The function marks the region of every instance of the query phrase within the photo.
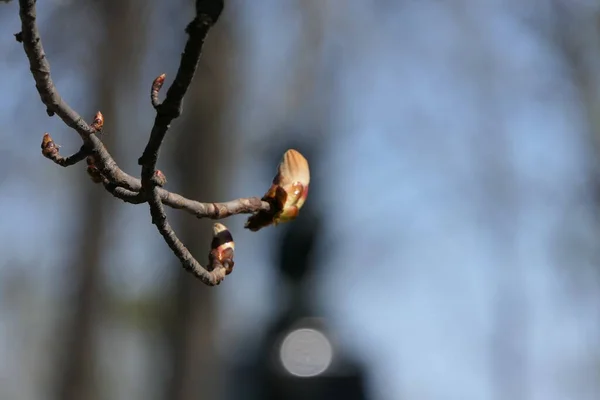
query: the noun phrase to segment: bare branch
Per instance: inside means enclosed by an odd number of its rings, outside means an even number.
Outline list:
[[[146,147],[138,162],[141,166],[142,192],[146,193],[152,220],[170,248],[180,260],[185,270],[193,274],[208,285],[216,285],[226,276],[225,271],[221,268],[209,271],[201,266],[179,239],[170,225],[160,196],[155,171],[161,145],[172,121],[181,114],[183,99],[195,74],[204,42],[209,30],[218,19],[224,7],[223,0],[196,0],[196,16],[186,28],[188,37],[177,73],[174,81],[167,92],[164,102],[157,106],[157,98],[161,77],[157,78],[152,87],[152,100],[157,112],[154,124]]]
[[[50,75],[50,66],[45,54],[42,43],[36,23],[36,15],[35,0],[19,0],[20,16],[22,23],[22,34],[17,36],[17,40],[22,41],[24,49],[30,62],[30,70],[36,83],[36,87],[40,95],[42,102],[46,105],[48,115],[52,116],[56,113],[68,126],[74,129],[83,137],[90,136],[93,132],[92,128],[84,121],[82,117],[71,108],[61,97],[56,90]]]
[[[118,186],[113,183],[109,182],[108,180],[104,180],[103,184],[104,184],[105,189],[115,197],[122,200],[127,203],[134,204],[141,204],[146,202],[144,195],[139,192],[132,191]]]
[[[224,7],[224,0],[196,0],[196,16],[186,29],[188,36],[177,74],[162,103],[157,99],[166,75],[161,75],[154,80],[151,89],[151,102],[157,113],[146,148],[137,163],[141,165],[141,180],[131,176],[120,169],[98,136],[104,124],[104,118],[99,111],[90,125],[62,99],[51,79],[50,66],[45,54],[36,23],[36,0],[19,0],[20,16],[22,23],[22,31],[14,36],[23,45],[38,92],[49,116],[58,115],[66,125],[75,130],[84,142],[81,149],[71,156],[63,157],[59,155],[58,147],[49,134],[45,134],[42,143],[42,154],[63,167],[76,164],[86,158],[88,174],[94,182],[103,184],[106,190],[115,197],[132,204],[148,203],[152,220],[167,244],[180,260],[183,267],[209,286],[217,285],[232,271],[234,243],[229,231],[224,225],[217,223],[214,227],[214,235],[206,269],[201,265],[178,238],[167,220],[164,205],[185,211],[199,218],[221,219],[238,214],[254,214],[261,222],[261,227],[294,219],[305,199],[308,188],[308,166],[294,164],[304,157],[287,152],[280,167],[280,172],[273,183],[275,192],[269,191],[262,199],[255,197],[244,198],[222,203],[201,203],[163,189],[167,181],[163,173],[156,169],[160,148],[172,121],[181,114],[183,99],[192,81],[198,65],[203,44],[208,32],[218,19]],[[287,181],[299,177],[296,182]]]
[[[242,198],[226,202],[203,203],[188,199],[178,194],[162,189],[158,189],[159,196],[163,204],[172,208],[183,210],[199,218],[207,218],[217,220],[240,214],[254,214],[262,211],[268,213],[271,208],[270,204],[257,197]],[[141,204],[146,202],[145,197],[139,192],[128,190],[106,180],[104,182],[105,189],[114,196],[130,204]]]
[[[120,186],[132,189],[136,186],[136,179],[126,174],[120,170],[104,146],[100,139],[95,136],[96,129],[85,122],[82,117],[65,102],[58,92],[51,78],[50,65],[45,54],[41,38],[36,23],[36,13],[35,0],[19,0],[20,11],[19,11],[22,24],[22,31],[15,35],[17,41],[21,42],[29,61],[30,69],[36,83],[36,88],[42,101],[46,105],[48,116],[58,115],[65,124],[75,130],[84,141],[84,146],[95,156],[97,167],[105,177]]]
[[[195,74],[204,42],[209,30],[218,19],[223,9],[223,0],[196,0],[196,17],[188,24],[186,31],[188,38],[182,55],[181,62],[174,81],[169,88],[164,102],[158,106],[154,124],[150,134],[150,138],[144,151],[137,163],[142,166],[142,179],[144,187],[148,188],[159,154],[159,150],[172,121],[181,114],[183,99]],[[153,88],[157,86],[156,79]]]
[[[260,211],[268,211],[272,208],[269,203],[257,197],[243,198],[238,199],[227,202],[203,203],[188,199],[178,194],[159,189],[158,192],[162,203],[176,209],[182,209],[194,215],[198,218],[223,219],[234,215],[243,214],[253,214]]]
[[[227,274],[226,268],[222,267],[216,268],[210,271],[202,266],[193,256],[177,236],[168,221],[157,190],[153,190],[151,193],[152,198],[148,199],[152,218],[152,222],[156,225],[159,232],[163,237],[168,246],[179,259],[184,269],[198,278],[204,283],[210,286],[218,285],[224,278]]]

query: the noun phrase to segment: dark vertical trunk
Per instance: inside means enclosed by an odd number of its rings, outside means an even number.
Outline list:
[[[67,304],[72,310],[65,323],[60,329],[64,342],[57,369],[58,373],[54,395],[57,400],[91,400],[98,397],[93,379],[94,331],[100,316],[104,294],[101,272],[101,266],[104,249],[108,244],[103,243],[102,238],[109,227],[114,199],[106,193],[100,185],[95,185],[82,173],[80,189],[81,196],[80,200],[85,211],[80,220],[79,231],[76,235],[79,240],[72,263],[67,269],[70,283],[74,290]],[[139,47],[144,30],[144,25],[135,23],[141,13],[133,8],[134,1],[106,0],[99,5],[98,14],[91,13],[90,18],[102,18],[105,29],[97,51],[99,62],[90,90],[97,95],[96,107],[101,108],[106,120],[105,131],[110,133],[103,137],[105,144],[115,154],[115,134],[118,130],[116,120],[119,103],[118,95],[123,88],[118,79],[131,72],[131,68],[139,61],[139,53],[132,52],[131,48],[134,44]],[[90,118],[94,112],[85,112],[85,116]]]
[[[225,143],[221,126],[221,117],[226,108],[227,44],[223,39],[227,21],[222,17],[208,38],[197,74],[185,102],[180,129],[172,131],[168,139],[176,143],[174,152],[171,156],[172,167],[166,173],[168,179],[169,173],[176,175],[182,186],[179,190],[188,197],[204,201],[216,201],[223,197],[219,166],[228,162],[224,149]],[[174,297],[174,308],[167,318],[167,331],[172,367],[164,398],[169,400],[216,399],[220,397],[219,372],[221,367],[216,353],[215,334],[217,319],[215,297],[217,288],[208,288],[188,273],[184,272],[175,260],[172,268],[178,268],[178,273]],[[186,214],[170,212],[171,218],[180,222],[176,226],[182,240],[201,263],[205,266],[212,233],[212,221],[201,221]]]
[[[482,177],[484,196],[484,210],[490,229],[490,252],[496,256],[490,276],[493,283],[491,304],[492,312],[492,332],[490,344],[490,366],[492,378],[493,397],[497,399],[527,400],[530,396],[529,373],[529,301],[522,271],[514,262],[518,260],[517,249],[517,239],[521,210],[521,200],[518,193],[515,171],[512,166],[511,153],[502,130],[493,126],[484,131],[492,134],[483,141],[478,142],[487,170]],[[490,107],[501,110],[501,104]],[[504,118],[500,114],[495,121],[500,121]]]

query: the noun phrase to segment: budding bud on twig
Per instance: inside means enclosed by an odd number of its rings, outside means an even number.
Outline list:
[[[104,119],[103,114],[99,111],[98,111],[95,116],[93,121],[91,125],[90,125],[92,129],[96,132],[101,131],[104,123]]]
[[[55,143],[49,133],[46,133],[43,135],[43,139],[41,144],[42,154],[45,157],[51,159],[57,155],[59,151],[60,146]]]
[[[87,167],[86,171],[94,183],[101,183],[105,180],[104,179],[101,173],[95,165],[94,163],[95,161],[93,156],[88,156],[86,159]]]
[[[163,172],[159,170],[156,170],[154,173],[153,179],[156,185],[160,187],[162,187],[167,184],[167,179]]]
[[[208,257],[209,261],[207,266],[207,270],[211,271],[218,267],[224,267],[226,275],[228,275],[232,272],[234,265],[234,261],[233,261],[235,245],[231,234],[227,227],[220,223],[215,223],[213,227],[213,238],[211,244],[211,250]]]
[[[278,167],[278,172],[274,179],[268,192],[263,196],[262,200],[270,203],[271,207],[270,211],[260,211],[250,217],[247,221],[245,227],[252,231],[257,231],[271,224],[276,225],[283,222],[287,222],[295,219],[306,200],[308,194],[310,179],[310,172],[308,163],[305,157],[300,153],[293,149],[289,149],[284,155]]]
[[[159,91],[160,91],[164,83],[166,76],[166,74],[162,73],[164,74],[159,75],[153,82],[151,89],[151,102],[154,108],[157,108],[160,104],[160,102],[158,98]]]

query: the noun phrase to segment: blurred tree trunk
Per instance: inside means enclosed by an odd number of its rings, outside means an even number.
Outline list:
[[[600,65],[600,15],[588,16],[587,20],[582,21],[570,13],[562,13],[563,17],[558,31],[557,42],[559,48],[569,65],[573,73],[574,81],[580,93],[589,121],[597,151],[600,151],[600,75],[599,71]]]
[[[91,400],[100,396],[95,390],[93,374],[95,344],[94,331],[100,318],[104,294],[101,270],[103,253],[108,244],[102,240],[109,228],[115,200],[105,192],[101,185],[95,185],[82,173],[80,188],[76,189],[85,212],[81,219],[80,230],[76,235],[76,251],[72,263],[68,268],[68,275],[72,280],[73,294],[69,304],[72,310],[64,326],[60,327],[64,343],[57,367],[58,373],[54,395],[57,400]],[[91,93],[97,93],[97,106],[103,113],[106,119],[104,141],[113,154],[117,156],[115,135],[118,130],[116,121],[119,107],[119,96],[126,81],[126,77],[140,61],[141,52],[130,51],[134,46],[138,48],[144,36],[145,29],[139,22],[140,12],[134,6],[136,2],[132,0],[107,0],[98,3],[90,2],[89,7],[95,10],[89,12],[89,19],[100,18],[105,29],[102,33],[104,39],[99,41],[97,69],[89,89]],[[83,116],[89,120],[94,113],[87,112]]]
[[[184,102],[184,110],[180,120],[180,128],[172,132],[170,140],[176,143],[171,159],[171,174],[175,175],[182,186],[179,190],[188,197],[202,201],[221,201],[223,190],[220,165],[228,163],[221,118],[227,107],[227,63],[230,52],[227,45],[228,20],[222,17],[207,39],[196,77]],[[220,384],[219,380],[221,367],[216,351],[216,329],[217,325],[216,288],[207,287],[181,268],[180,264],[174,260],[172,268],[178,269],[175,290],[172,294],[175,308],[166,317],[166,331],[172,368],[163,398],[170,400],[215,399],[220,397]],[[206,264],[212,232],[213,221],[201,221],[183,213],[170,213],[172,219],[178,218],[177,230],[182,240],[201,263]]]
[[[490,229],[490,254],[495,254],[494,269],[491,273],[493,285],[491,304],[491,317],[490,366],[492,381],[493,398],[498,399],[524,400],[530,398],[530,358],[528,353],[530,329],[530,302],[524,282],[525,277],[516,264],[517,243],[516,238],[520,220],[522,201],[517,189],[516,177],[510,151],[501,129],[490,126],[485,132],[490,133],[478,147],[483,160],[481,164],[486,166],[482,176],[482,185],[485,191],[485,210]],[[503,121],[501,115],[493,121]],[[491,106],[494,111],[502,106]]]
[[[482,121],[479,131],[487,134],[476,136],[472,142],[473,150],[481,167],[478,171],[482,193],[480,204],[482,208],[481,224],[488,227],[488,253],[494,255],[493,269],[488,272],[492,287],[490,301],[491,325],[491,334],[489,344],[489,364],[492,398],[500,400],[524,400],[531,397],[529,341],[530,331],[530,313],[531,303],[526,288],[524,272],[518,267],[518,231],[522,217],[523,199],[519,191],[518,173],[515,169],[513,157],[510,147],[510,132],[503,126],[507,113],[505,104],[502,100],[502,72],[494,67],[492,55],[481,50],[483,55],[481,59],[481,67],[476,70],[478,81],[485,83],[481,92],[485,102],[481,106],[486,112],[488,118]],[[485,49],[485,44],[474,39],[474,48]],[[473,37],[477,38],[477,28],[473,27]]]
[[[600,12],[586,14],[585,18],[573,18],[573,14],[561,13],[562,17],[558,24],[557,47],[561,52],[573,74],[573,81],[577,88],[589,126],[589,141],[593,150],[589,156],[594,158],[590,171],[589,190],[592,194],[593,207],[595,212],[594,218],[596,243],[600,227]],[[598,353],[592,351],[588,359],[581,361],[581,371],[574,372],[586,382],[591,382],[594,393],[600,391],[600,385],[598,379]],[[600,273],[597,244],[585,254],[579,246],[573,250],[575,257],[589,257],[592,261],[593,271],[596,281],[592,290],[597,291]],[[580,275],[585,281],[589,275],[585,272]],[[597,313],[595,317],[596,325],[599,321]],[[590,371],[590,365],[596,366]],[[589,287],[589,281],[585,286]],[[579,288],[585,287],[580,284]]]

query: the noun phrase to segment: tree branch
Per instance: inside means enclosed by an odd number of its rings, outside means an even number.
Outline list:
[[[48,133],[44,135],[41,146],[43,155],[62,167],[73,166],[86,158],[88,172],[94,182],[102,183],[107,191],[117,198],[131,204],[148,203],[153,222],[169,247],[181,261],[183,267],[209,286],[218,285],[233,269],[233,239],[225,226],[217,223],[214,228],[214,237],[206,268],[201,265],[178,238],[167,219],[164,205],[185,211],[199,218],[221,219],[238,214],[267,215],[274,218],[279,217],[283,207],[290,203],[296,210],[283,221],[293,219],[301,205],[285,200],[287,188],[278,190],[278,203],[268,196],[243,198],[223,203],[201,203],[163,189],[166,179],[156,168],[161,146],[172,121],[181,114],[183,99],[195,75],[204,41],[211,27],[216,23],[224,7],[224,0],[196,0],[196,16],[186,28],[188,36],[177,74],[162,103],[158,99],[159,92],[164,83],[165,75],[161,75],[154,80],[151,89],[151,104],[156,110],[156,116],[147,145],[138,162],[141,166],[141,179],[137,179],[121,170],[97,135],[102,129],[104,118],[99,111],[90,125],[62,99],[51,78],[50,65],[46,57],[36,22],[36,0],[19,0],[22,31],[14,36],[23,45],[38,92],[49,116],[58,115],[64,123],[78,133],[84,143],[79,151],[68,157],[59,156],[59,148]]]
[[[76,131],[80,136],[89,152],[95,156],[97,167],[105,177],[118,184],[133,191],[136,185],[135,179],[119,169],[99,138],[94,135],[95,129],[86,123],[84,119],[62,99],[51,78],[50,65],[47,59],[36,22],[36,13],[35,0],[19,0],[19,12],[22,31],[14,36],[21,43],[28,58],[31,72],[36,84],[36,88],[42,101],[46,105],[48,116],[58,115],[65,124]]]
[[[164,75],[159,76],[152,85],[151,98],[157,112],[147,145],[138,162],[141,166],[142,193],[146,194],[152,220],[170,248],[180,260],[185,270],[191,273],[208,285],[216,285],[226,276],[225,269],[221,268],[210,271],[202,267],[179,239],[170,225],[159,192],[158,183],[155,178],[155,170],[159,155],[160,148],[172,121],[181,114],[183,99],[195,74],[204,42],[209,30],[218,19],[224,7],[223,0],[196,0],[196,16],[186,28],[188,37],[175,79],[168,90],[164,102],[158,105],[158,92],[164,80]]]
[[[52,116],[56,113],[67,125],[75,130],[84,138],[92,134],[92,129],[83,119],[80,115],[70,108],[58,93],[54,85],[50,76],[50,66],[47,60],[36,23],[36,15],[35,0],[19,0],[20,16],[22,23],[22,30],[20,35],[17,35],[17,40],[22,41],[24,49],[30,62],[30,70],[36,83],[36,87],[43,103],[46,105],[48,115]]]
[[[188,199],[176,193],[170,192],[162,188],[158,188],[158,192],[160,199],[163,204],[175,209],[179,209],[187,212],[199,218],[206,218],[218,220],[240,214],[254,214],[260,211],[269,212],[271,208],[270,204],[257,197],[243,198],[225,202],[204,203]],[[103,183],[107,191],[117,198],[131,204],[141,204],[147,201],[142,193],[126,189],[106,180]]]

